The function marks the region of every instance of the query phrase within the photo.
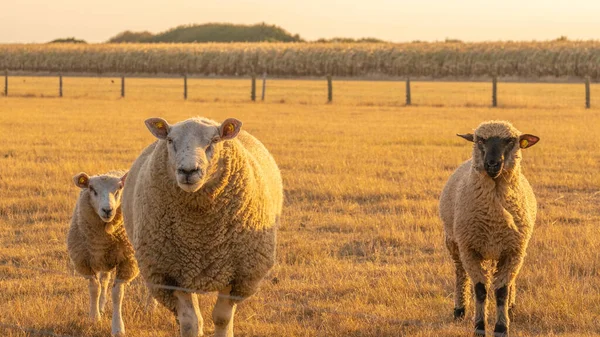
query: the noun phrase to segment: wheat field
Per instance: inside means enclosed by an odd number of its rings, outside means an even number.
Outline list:
[[[91,78],[65,78],[65,97],[57,99],[56,78],[11,78],[11,95],[0,100],[0,217],[0,336],[32,336],[35,329],[61,336],[107,336],[110,331],[110,308],[99,325],[87,321],[87,282],[71,273],[66,250],[66,232],[78,192],[70,177],[81,170],[93,174],[129,166],[144,147],[153,141],[142,120],[157,115],[173,122],[199,115],[219,120],[234,116],[244,122],[244,128],[263,142],[277,160],[284,180],[285,204],[279,238],[277,266],[257,294],[239,306],[235,321],[236,336],[471,336],[472,321],[452,322],[454,272],[452,263],[444,247],[442,226],[437,214],[437,200],[446,179],[459,164],[470,156],[471,145],[454,134],[471,131],[484,119],[509,119],[522,131],[540,136],[540,144],[524,151],[523,169],[538,197],[539,215],[518,284],[517,305],[510,336],[600,336],[600,150],[600,108],[584,109],[581,85],[515,84],[499,86],[500,108],[490,108],[490,84],[413,82],[413,107],[402,107],[404,85],[392,82],[342,82],[335,84],[333,104],[326,104],[325,81],[271,81],[266,102],[249,103],[249,81],[223,80],[195,80],[190,83],[190,100],[183,101],[180,80],[128,79],[128,94],[121,100],[118,80]],[[175,336],[178,332],[174,316],[162,308],[150,313],[144,310],[145,288],[138,279],[125,292],[124,317],[129,336]],[[200,302],[209,336],[213,330],[210,314],[215,295],[202,295]],[[472,302],[467,309],[468,318],[472,313]]]
[[[330,75],[348,77],[396,77],[457,78],[467,79],[494,76],[534,79],[547,78],[571,78],[574,82],[588,76],[595,80],[600,79],[600,41],[547,41],[543,42],[493,42],[459,43],[442,42],[392,43],[235,43],[137,44],[0,44],[0,70],[35,72],[145,74],[167,74],[180,75],[185,73],[209,76],[246,76],[266,72],[270,75],[282,77],[298,77]]]

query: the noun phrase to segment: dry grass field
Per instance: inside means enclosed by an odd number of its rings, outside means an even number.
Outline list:
[[[8,327],[15,326],[69,336],[108,336],[110,329],[110,310],[98,326],[86,320],[88,305],[87,281],[70,273],[66,248],[66,232],[78,192],[70,177],[80,171],[96,174],[115,168],[126,168],[153,139],[142,122],[146,117],[161,116],[173,122],[200,115],[219,120],[234,116],[272,152],[281,169],[285,188],[285,210],[279,237],[278,265],[257,295],[240,305],[235,319],[236,336],[470,336],[472,322],[452,323],[454,269],[443,243],[443,229],[437,214],[438,195],[451,172],[470,155],[471,145],[454,134],[469,131],[486,119],[508,119],[522,131],[540,136],[540,144],[524,151],[523,169],[538,196],[539,208],[537,224],[518,283],[518,298],[511,336],[600,336],[600,109],[583,110],[583,85],[503,84],[499,87],[500,108],[490,108],[490,83],[413,83],[413,107],[404,107],[404,84],[391,82],[334,82],[334,104],[326,104],[325,81],[270,81],[266,102],[249,103],[249,80],[190,80],[190,100],[182,101],[181,80],[130,79],[126,99],[120,99],[118,80],[65,78],[65,97],[57,99],[57,78],[27,78],[11,78],[10,96],[0,100],[0,335],[13,337],[33,334]],[[145,289],[139,279],[126,289],[124,316],[129,336],[175,336],[178,332],[174,317],[161,307],[151,314],[144,310]],[[202,295],[201,304],[209,336],[213,330],[210,312],[215,295]],[[597,87],[591,97],[600,97]]]

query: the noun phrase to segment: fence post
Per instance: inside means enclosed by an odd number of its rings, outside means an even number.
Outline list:
[[[492,82],[492,105],[493,107],[497,107],[497,76],[494,76]]]
[[[7,97],[8,95],[8,69],[6,69],[5,72],[5,81],[4,85],[5,83],[4,90],[4,96]]]
[[[254,101],[256,100],[256,78],[255,74],[252,74],[251,83],[251,100]]]
[[[121,97],[124,98],[125,96],[125,78],[123,75],[121,78]]]
[[[332,84],[332,77],[331,75],[327,75],[328,91],[328,103],[331,103],[332,101],[333,94],[332,91],[333,91]]]
[[[406,105],[409,106],[411,105],[411,86],[410,78],[407,78],[406,83]]]
[[[63,81],[62,74],[59,74],[59,97],[63,97]]]
[[[188,93],[187,78],[187,74],[184,74],[184,100],[187,100]]]
[[[590,109],[591,107],[590,88],[590,78],[588,75],[585,80],[585,86],[586,104],[586,109]]]
[[[263,101],[265,100],[266,82],[267,73],[265,71],[263,74],[262,90],[261,99]]]

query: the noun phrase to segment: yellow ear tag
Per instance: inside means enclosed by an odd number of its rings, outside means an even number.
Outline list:
[[[79,176],[79,184],[83,184],[82,185],[84,184],[86,180],[85,177],[81,176],[80,178]]]
[[[520,147],[522,148],[526,148],[528,145],[528,140],[526,139],[522,139],[520,142]]]
[[[164,123],[160,121],[158,122],[157,123],[156,121],[155,126],[160,129],[164,128]]]
[[[225,131],[225,135],[228,135],[233,133],[235,128],[234,128],[233,124],[228,124],[227,126],[226,124]]]

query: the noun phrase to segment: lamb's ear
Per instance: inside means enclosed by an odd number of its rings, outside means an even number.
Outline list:
[[[220,138],[220,140],[225,140],[232,139],[237,136],[237,135],[240,131],[242,126],[242,122],[234,118],[228,118],[223,122],[219,128]]]
[[[128,174],[128,172],[127,172],[120,178],[120,182],[121,188],[125,186],[125,181]]]
[[[166,139],[168,134],[170,130],[170,127],[167,121],[161,118],[150,118],[146,120],[145,119],[145,123],[150,132],[156,137],[160,139]]]
[[[520,147],[521,149],[525,149],[530,147],[536,144],[540,139],[539,137],[529,134],[524,134],[519,137],[519,141]]]
[[[84,188],[88,188],[89,184],[89,177],[86,173],[82,172],[74,176],[73,177],[73,181],[77,187]]]
[[[456,135],[468,141],[473,142],[474,140],[474,135],[470,133],[466,134],[458,134]]]

